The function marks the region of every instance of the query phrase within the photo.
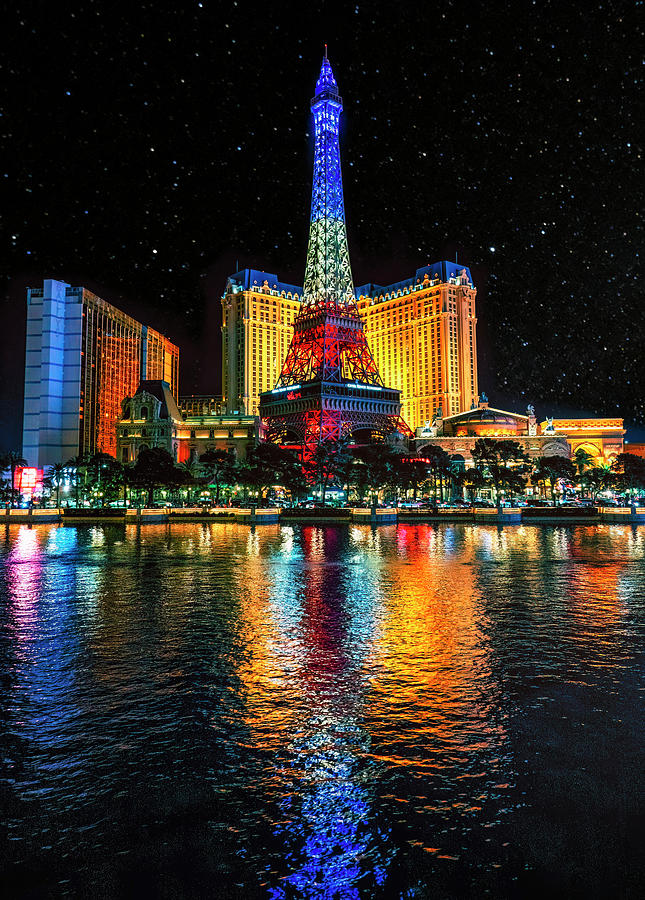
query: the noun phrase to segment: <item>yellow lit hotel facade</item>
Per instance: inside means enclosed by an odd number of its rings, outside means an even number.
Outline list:
[[[246,269],[229,277],[222,300],[222,384],[223,400],[229,413],[244,415],[257,415],[260,393],[271,389],[275,386],[293,334],[293,322],[300,307],[301,288],[279,282],[275,275],[255,270]]]
[[[358,308],[365,325],[366,337],[385,385],[401,391],[402,415],[413,430],[431,421],[439,408],[446,417],[469,409],[478,399],[476,324],[475,304],[476,292],[468,269],[446,260],[418,269],[414,277],[389,286],[364,285],[357,288]]]
[[[402,413],[413,430],[432,420],[437,409],[446,417],[471,408],[478,398],[475,299],[477,295],[468,269],[446,260],[418,269],[414,277],[385,287],[372,284],[363,285],[356,289],[359,312],[365,324],[366,335],[384,384],[402,391]],[[247,269],[230,276],[222,300],[222,379],[224,402],[229,413],[257,415],[260,393],[275,386],[292,337],[294,320],[300,306],[301,288],[279,282],[275,275]]]

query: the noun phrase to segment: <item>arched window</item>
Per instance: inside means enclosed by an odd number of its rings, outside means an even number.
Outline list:
[[[148,418],[148,407],[146,406],[141,406],[140,411],[140,418],[147,420]]]

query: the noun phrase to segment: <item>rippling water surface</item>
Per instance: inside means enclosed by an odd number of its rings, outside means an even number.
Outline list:
[[[645,605],[645,529],[626,526],[535,527],[435,526],[336,527],[175,524],[169,526],[5,527],[0,533],[1,794],[7,830],[2,866],[13,896],[309,898],[416,897],[638,896],[643,885],[642,843],[637,820],[643,785],[643,629]]]

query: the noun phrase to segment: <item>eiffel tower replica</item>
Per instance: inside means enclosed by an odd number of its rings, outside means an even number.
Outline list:
[[[401,417],[400,391],[384,386],[366,339],[355,297],[347,241],[339,145],[339,122],[343,106],[325,47],[325,53],[311,106],[315,124],[315,149],[310,231],[301,308],[294,322],[294,333],[276,387],[260,395],[259,413],[262,439],[298,449],[303,463],[311,458],[321,443],[349,440],[356,444],[379,443],[396,434],[412,437],[412,432]]]

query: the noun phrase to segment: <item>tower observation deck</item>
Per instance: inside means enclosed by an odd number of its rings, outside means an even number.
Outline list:
[[[401,417],[400,391],[384,386],[366,340],[355,297],[347,240],[340,160],[339,129],[342,101],[326,52],[311,104],[315,130],[315,148],[310,230],[301,308],[294,322],[294,333],[276,387],[261,394],[259,409],[263,439],[297,448],[304,462],[311,457],[320,443],[351,438],[356,444],[379,442],[396,433],[411,436],[410,430]]]

